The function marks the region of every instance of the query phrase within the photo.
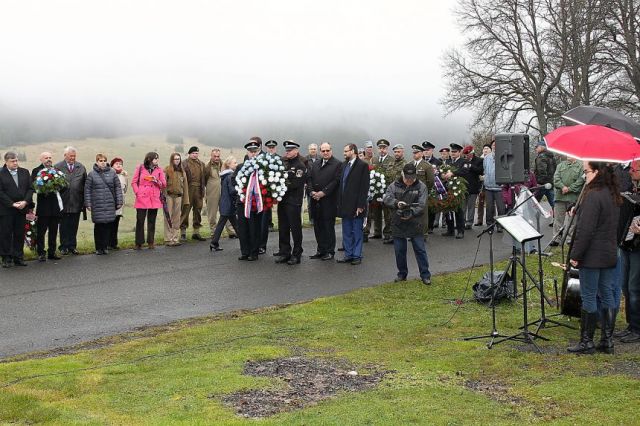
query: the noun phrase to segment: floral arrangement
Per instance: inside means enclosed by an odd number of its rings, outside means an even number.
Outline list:
[[[36,249],[36,218],[35,214],[30,210],[26,217],[25,229],[24,236],[24,242],[25,246],[29,248],[30,250],[35,251]]]
[[[285,169],[282,161],[279,156],[261,154],[244,162],[236,177],[236,189],[239,195],[240,201],[244,204],[247,197],[247,191],[252,191],[257,196],[249,197],[251,200],[251,210],[267,210],[282,199],[287,190]]]
[[[370,184],[368,194],[368,198],[371,203],[379,203],[381,202],[387,188],[386,180],[384,175],[380,172],[370,169]]]
[[[38,194],[45,194],[58,192],[67,186],[68,184],[64,176],[64,173],[54,168],[42,168],[37,174],[32,186]]]
[[[447,174],[450,171],[454,173],[455,169],[449,165],[444,165],[435,171],[435,182],[434,187],[430,189],[428,204],[429,211],[442,212],[454,211],[460,208],[464,205],[468,192],[467,185],[467,181],[463,178],[455,175],[448,180],[444,180],[440,177]]]

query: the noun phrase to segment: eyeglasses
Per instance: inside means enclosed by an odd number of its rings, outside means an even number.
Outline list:
[[[326,153],[327,152],[331,152],[330,148],[329,150],[321,150],[321,152]]]

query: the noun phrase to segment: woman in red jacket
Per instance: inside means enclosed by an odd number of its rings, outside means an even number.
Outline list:
[[[150,152],[146,154],[143,164],[138,165],[133,176],[131,185],[135,195],[135,202],[134,206],[137,211],[135,238],[135,250],[141,249],[145,241],[144,234],[144,226],[145,218],[147,221],[147,242],[149,250],[154,248],[155,225],[158,209],[163,208],[161,197],[161,190],[166,187],[166,180],[165,175],[162,169],[158,167],[159,157],[156,152]]]

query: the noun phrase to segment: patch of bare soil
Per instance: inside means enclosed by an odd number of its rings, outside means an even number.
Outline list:
[[[512,395],[508,386],[502,383],[495,381],[466,380],[463,385],[469,389],[483,394],[494,400],[502,403],[506,403],[514,405],[518,405],[524,402],[522,398]]]
[[[248,361],[245,366],[244,374],[252,376],[279,378],[285,382],[285,386],[280,389],[257,389],[239,392],[223,397],[224,403],[234,408],[238,415],[253,418],[266,417],[278,413],[302,408],[316,403],[332,396],[341,391],[356,392],[375,387],[390,371],[377,371],[374,366],[367,366],[363,367],[369,374],[363,374],[354,367],[343,361],[331,359],[314,358],[296,356],[292,357],[263,361]]]

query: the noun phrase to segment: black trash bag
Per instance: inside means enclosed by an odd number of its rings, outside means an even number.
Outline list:
[[[481,303],[490,305],[493,295],[495,304],[504,299],[510,299],[513,295],[513,282],[509,274],[504,271],[494,271],[494,285],[496,285],[495,296],[491,287],[490,271],[486,271],[480,280],[473,285],[474,298]]]

